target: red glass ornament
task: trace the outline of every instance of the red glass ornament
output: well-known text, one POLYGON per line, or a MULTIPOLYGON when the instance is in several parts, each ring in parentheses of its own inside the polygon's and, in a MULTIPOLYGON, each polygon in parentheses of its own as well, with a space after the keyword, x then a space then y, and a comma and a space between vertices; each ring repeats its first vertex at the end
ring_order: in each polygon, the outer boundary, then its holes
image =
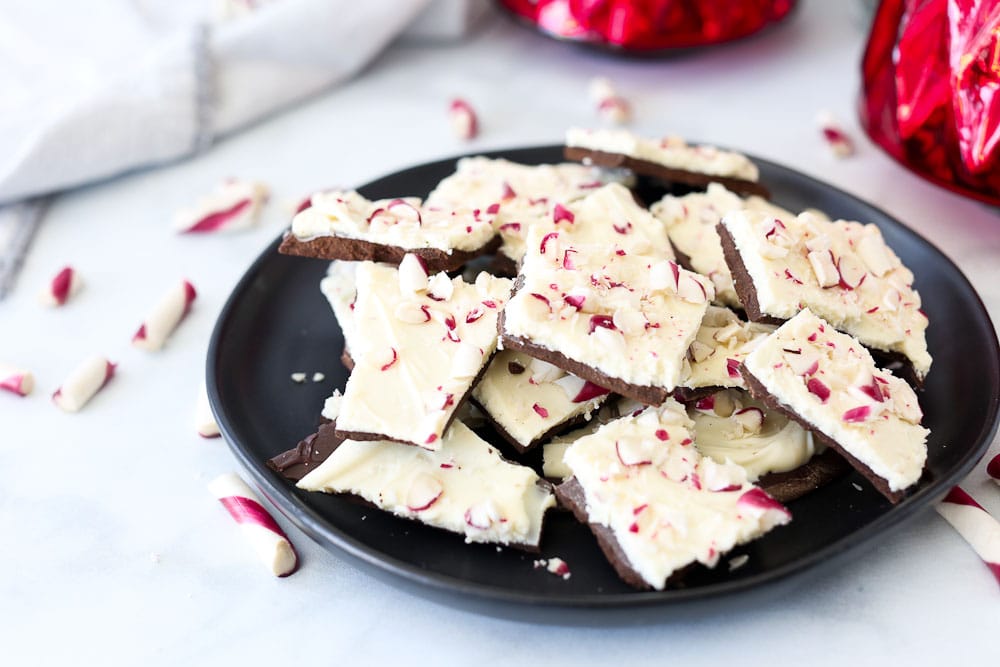
POLYGON ((797 0, 501 0, 501 4, 516 15, 536 25, 543 31, 558 38, 617 48, 630 51, 655 51, 694 47, 734 40, 756 32, 768 24, 784 18, 795 6, 797 0))
POLYGON ((862 124, 872 139, 905 167, 939 185, 967 196, 1000 206, 1000 0, 883 0, 877 12, 863 61, 863 92, 860 111, 862 124))

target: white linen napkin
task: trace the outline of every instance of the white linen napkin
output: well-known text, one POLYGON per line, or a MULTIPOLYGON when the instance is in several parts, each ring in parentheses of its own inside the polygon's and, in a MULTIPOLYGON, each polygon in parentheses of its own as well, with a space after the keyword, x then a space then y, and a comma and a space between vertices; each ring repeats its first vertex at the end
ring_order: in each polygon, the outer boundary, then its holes
POLYGON ((423 11, 430 0, 227 0, 225 18, 206 16, 204 0, 89 0, 80 3, 55 0, 5 0, 0 6, 0 203, 67 188, 139 167, 176 159, 208 146, 213 138, 232 131, 355 74, 423 11))

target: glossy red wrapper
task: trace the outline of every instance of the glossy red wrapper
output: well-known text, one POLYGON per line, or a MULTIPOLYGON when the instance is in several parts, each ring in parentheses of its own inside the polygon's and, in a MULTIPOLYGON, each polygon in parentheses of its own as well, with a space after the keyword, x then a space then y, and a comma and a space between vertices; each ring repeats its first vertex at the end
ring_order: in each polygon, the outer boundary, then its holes
POLYGON ((501 0, 501 4, 515 14, 538 26, 541 30, 555 37, 633 51, 655 51, 702 46, 737 39, 751 34, 787 15, 796 4, 794 0, 501 0))
POLYGON ((918 174, 947 189, 1000 206, 1000 0, 884 0, 877 12, 863 61, 863 93, 860 110, 862 123, 873 140, 893 157, 918 174))

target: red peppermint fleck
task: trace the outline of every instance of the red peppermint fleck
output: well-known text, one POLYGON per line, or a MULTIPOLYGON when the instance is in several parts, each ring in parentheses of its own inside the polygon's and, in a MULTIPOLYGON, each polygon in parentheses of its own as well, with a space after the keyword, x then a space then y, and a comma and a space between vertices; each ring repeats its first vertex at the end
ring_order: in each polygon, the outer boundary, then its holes
POLYGON ((534 292, 529 294, 534 298, 543 302, 548 308, 551 313, 551 307, 549 299, 543 295, 534 292))
POLYGON ((505 223, 499 226, 500 231, 519 232, 521 231, 521 224, 517 222, 513 222, 509 223, 505 223))
POLYGON ((616 330, 617 328, 614 324, 611 316, 605 315, 592 315, 590 319, 589 332, 591 334, 599 327, 612 330, 616 330))
POLYGON ((866 421, 869 417, 872 409, 868 406, 858 406, 860 407, 853 408, 845 412, 842 417, 843 421, 851 423, 857 423, 866 421))
POLYGON ((812 376, 807 382, 806 386, 808 391, 818 397, 822 403, 826 403, 831 394, 830 390, 822 381, 812 376))
POLYGON ((563 298, 565 303, 570 306, 574 308, 578 311, 582 309, 584 302, 585 304, 586 297, 581 295, 567 295, 563 298))
POLYGON ((481 303, 485 306, 492 309, 496 309, 498 307, 496 302, 492 300, 485 300, 481 303))
POLYGON ((754 487, 745 492, 737 501, 737 506, 744 506, 766 511, 769 510, 774 510, 782 512, 786 514, 790 514, 788 510, 784 506, 758 487, 754 487))
POLYGON ((664 429, 657 429, 655 432, 655 436, 661 441, 667 441, 669 438, 669 433, 664 429))
POLYGON ((699 410, 708 411, 714 409, 715 397, 714 395, 710 395, 699 399, 695 402, 695 408, 699 410))
POLYGON ((632 533, 638 533, 639 531, 639 527, 637 522, 632 522, 630 526, 629 527, 629 531, 632 533))
POLYGON ((563 263, 563 269, 568 270, 573 270, 576 268, 573 262, 571 254, 575 254, 578 252, 574 249, 570 248, 564 252, 563 263))
POLYGON ((477 307, 469 311, 466 316, 465 321, 470 324, 476 322, 483 316, 484 312, 477 307))
POLYGON ((573 403, 579 403, 591 400, 598 397, 608 394, 609 390, 592 383, 589 381, 585 381, 585 383, 578 393, 572 400, 573 403))
POLYGON ((547 409, 535 402, 532 407, 532 408, 540 417, 544 418, 548 418, 549 414, 547 409))
POLYGON ((643 503, 633 509, 633 515, 636 516, 646 509, 647 507, 648 509, 648 503, 643 503))
POLYGON ((381 371, 386 371, 390 368, 396 363, 398 359, 398 355, 396 349, 393 347, 390 348, 392 355, 392 359, 387 363, 381 366, 381 371))
MULTIPOLYGON (((497 203, 492 203, 486 210, 487 214, 492 215, 496 215, 500 209, 500 205, 497 203)), ((501 229, 505 228, 501 225, 501 229)))
POLYGON ((736 359, 731 358, 727 358, 726 362, 727 372, 730 378, 737 378, 741 377, 739 369, 740 361, 736 359))
POLYGON ((626 222, 624 225, 614 224, 612 225, 614 230, 621 235, 625 235, 629 233, 632 228, 632 224, 630 222, 626 222))
POLYGON ((431 444, 435 442, 438 438, 439 437, 435 434, 433 433, 429 435, 425 441, 425 444, 431 444))
POLYGON ((558 238, 559 234, 556 232, 550 232, 543 237, 540 243, 540 254, 545 254, 548 243, 553 239, 558 238))
POLYGON ((797 278, 786 268, 784 272, 786 278, 792 281, 797 284, 802 285, 803 282, 797 278))
POLYGON ((553 212, 553 219, 556 224, 565 221, 572 223, 575 221, 575 217, 573 213, 562 205, 557 203, 554 207, 553 212))

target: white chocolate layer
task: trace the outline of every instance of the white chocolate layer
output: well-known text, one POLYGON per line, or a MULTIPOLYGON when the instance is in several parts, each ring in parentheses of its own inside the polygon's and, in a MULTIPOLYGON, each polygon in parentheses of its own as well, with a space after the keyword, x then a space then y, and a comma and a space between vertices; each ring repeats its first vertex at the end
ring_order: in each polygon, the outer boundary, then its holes
POLYGON ((292 232, 299 240, 306 241, 325 236, 334 236, 409 249, 433 248, 449 253, 454 250, 473 251, 485 246, 494 235, 493 221, 496 215, 484 209, 466 207, 455 209, 422 204, 419 198, 403 198, 369 201, 355 191, 334 191, 314 194, 311 199, 311 206, 297 214, 292 220, 292 232))
POLYGON ((116 365, 103 356, 95 355, 83 361, 65 380, 53 395, 53 402, 65 412, 76 412, 83 408, 104 385, 113 377, 116 365))
POLYGON ((577 243, 576 237, 589 235, 573 227, 539 236, 541 230, 533 230, 519 279, 524 282, 505 308, 503 335, 526 339, 539 346, 559 353, 606 375, 634 385, 661 387, 671 391, 680 381, 684 355, 695 336, 714 291, 709 279, 682 269, 647 245, 650 255, 608 252, 611 242, 607 239, 602 243, 577 243))
POLYGON ((360 442, 347 440, 337 447, 329 458, 302 479, 297 486, 304 490, 355 494, 394 514, 464 535, 467 542, 485 542, 534 546, 539 542, 545 511, 555 505, 555 498, 549 490, 538 485, 539 478, 530 468, 504 461, 496 450, 457 420, 445 434, 441 448, 435 452, 391 442, 360 442))
POLYGON ((749 481, 755 482, 765 474, 790 471, 807 463, 817 451, 811 433, 777 411, 769 410, 742 390, 726 389, 702 399, 688 407, 688 415, 694 421, 695 445, 701 453, 720 463, 730 461, 741 466, 746 470, 749 481))
POLYGON ((736 211, 725 215, 723 222, 733 239, 753 283, 762 314, 784 319, 792 318, 803 306, 808 308, 837 328, 855 336, 864 344, 877 349, 901 353, 910 360, 918 375, 924 376, 932 365, 925 337, 928 320, 920 309, 920 296, 912 287, 913 275, 885 243, 876 225, 845 221, 825 222, 809 214, 778 220, 768 213, 757 211, 736 211))
POLYGON ((780 327, 745 359, 746 368, 763 384, 766 391, 840 446, 874 473, 887 481, 891 491, 899 491, 915 483, 921 475, 927 454, 926 439, 929 432, 919 425, 922 415, 915 393, 907 383, 888 372, 877 369, 868 351, 855 339, 839 331, 806 309, 780 327))
POLYGON ((589 521, 609 527, 631 566, 649 586, 661 590, 672 573, 695 561, 714 568, 720 556, 739 544, 745 543, 790 520, 789 511, 747 481, 746 472, 734 463, 719 464, 701 455, 693 445, 692 424, 682 406, 671 399, 658 408, 648 408, 637 416, 624 417, 601 427, 595 434, 578 439, 565 453, 565 461, 584 490, 589 521))
POLYGON ((681 386, 693 389, 711 387, 728 387, 745 388, 745 384, 737 369, 740 363, 764 338, 775 330, 775 326, 741 321, 734 312, 726 308, 709 306, 694 340, 689 347, 682 377, 681 386))
POLYGON ((267 566, 270 572, 277 576, 285 576, 293 572, 297 565, 297 557, 291 544, 285 535, 261 523, 260 512, 264 512, 266 516, 273 524, 273 519, 267 512, 259 498, 247 484, 236 473, 226 473, 214 479, 207 487, 214 497, 224 504, 232 517, 237 521, 246 540, 260 560, 267 566), (245 498, 254 509, 242 506, 245 498))
POLYGON ((155 351, 161 349, 166 341, 190 310, 191 305, 196 297, 196 290, 190 282, 183 280, 165 293, 146 317, 137 333, 133 337, 132 342, 133 346, 150 351, 155 351))
MULTIPOLYGON (((741 306, 733 285, 732 275, 726 263, 716 227, 726 213, 736 210, 746 209, 763 211, 782 219, 794 217, 792 213, 758 196, 743 198, 718 183, 710 183, 705 192, 695 192, 682 196, 667 195, 649 209, 665 224, 671 242, 678 251, 689 258, 692 269, 710 278, 715 286, 717 303, 737 308, 741 306)), ((825 218, 819 211, 812 214, 825 218)))
POLYGON ((481 157, 468 157, 458 161, 455 173, 441 181, 428 196, 425 205, 446 208, 469 207, 486 210, 495 205, 498 211, 494 223, 503 241, 499 252, 518 262, 523 255, 528 228, 536 225, 550 223, 552 208, 557 203, 568 204, 587 195, 614 177, 610 172, 571 163, 548 165, 523 165, 506 160, 481 157))
POLYGON ((588 383, 548 363, 533 359, 519 352, 504 349, 495 355, 482 379, 473 390, 472 395, 496 423, 524 449, 536 444, 536 440, 561 424, 582 415, 589 417, 591 412, 597 409, 607 396, 606 391, 588 383))
POLYGON ((173 226, 179 232, 207 233, 221 231, 234 231, 246 229, 254 225, 260 210, 269 197, 269 188, 265 183, 236 179, 230 179, 220 184, 212 193, 198 200, 194 206, 180 211, 175 215, 173 226))
POLYGON ((473 286, 458 278, 450 279, 442 273, 430 279, 428 290, 416 292, 401 289, 400 272, 394 267, 365 262, 357 266, 356 339, 351 350, 355 366, 346 386, 338 420, 338 430, 359 433, 366 433, 431 449, 439 449, 444 429, 460 401, 495 351, 497 342, 497 316, 510 291, 510 281, 481 273, 473 286))
POLYGON ((344 338, 346 349, 350 352, 355 334, 354 304, 357 296, 356 281, 356 262, 351 262, 335 260, 329 264, 326 277, 320 281, 320 289, 330 305, 344 338))
POLYGON ((759 175, 758 168, 744 155, 705 145, 691 146, 679 137, 669 136, 658 139, 643 138, 627 130, 617 129, 589 129, 571 128, 566 135, 566 145, 591 150, 626 155, 633 158, 655 163, 668 168, 757 182, 759 175))

